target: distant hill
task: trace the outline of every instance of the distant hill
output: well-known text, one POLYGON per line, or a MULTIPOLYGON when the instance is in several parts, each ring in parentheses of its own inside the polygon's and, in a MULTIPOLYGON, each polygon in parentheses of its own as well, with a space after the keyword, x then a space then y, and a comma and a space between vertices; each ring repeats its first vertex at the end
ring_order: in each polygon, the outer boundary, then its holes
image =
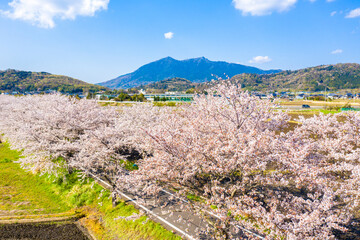
MULTIPOLYGON (((292 71, 284 71, 272 74, 244 74, 236 75, 228 81, 241 85, 244 89, 255 91, 295 91, 324 91, 326 86, 327 91, 335 91, 345 89, 360 89, 360 64, 348 63, 346 64, 326 65, 313 67, 292 71)), ((194 83, 189 80, 178 78, 177 78, 163 80, 158 82, 140 86, 138 89, 142 89, 149 90, 153 92, 176 91, 185 91, 192 88, 195 88, 200 91, 214 84, 215 83, 194 83)))
POLYGON ((215 78, 212 74, 220 77, 225 78, 224 73, 230 77, 243 73, 250 73, 263 74, 280 72, 280 70, 270 70, 266 71, 260 69, 239 64, 231 63, 220 61, 211 61, 203 57, 179 61, 170 57, 169 57, 144 65, 134 72, 120 76, 112 80, 101 83, 99 85, 111 88, 131 88, 167 79, 176 77, 188 79, 192 82, 197 82, 199 83, 209 81, 215 78))
POLYGON ((11 70, 0 71, 0 91, 15 91, 20 92, 41 91, 45 91, 50 89, 68 93, 84 92, 89 91, 93 92, 101 90, 105 90, 107 88, 96 85, 87 83, 70 77, 59 75, 54 75, 49 73, 43 72, 35 72, 11 70))
POLYGON ((180 78, 170 78, 172 79, 167 79, 153 83, 148 84, 137 87, 137 89, 143 89, 148 91, 146 92, 154 92, 158 93, 162 92, 171 91, 184 92, 189 89, 192 88, 197 88, 198 85, 199 87, 199 83, 194 83, 186 79, 180 78))
POLYGON ((239 84, 244 88, 250 90, 278 90, 276 91, 285 90, 294 90, 317 91, 324 91, 325 87, 329 90, 351 89, 360 88, 360 65, 353 63, 345 63, 347 64, 325 65, 293 71, 285 71, 273 74, 262 75, 256 74, 242 74, 234 76, 230 81, 239 84))

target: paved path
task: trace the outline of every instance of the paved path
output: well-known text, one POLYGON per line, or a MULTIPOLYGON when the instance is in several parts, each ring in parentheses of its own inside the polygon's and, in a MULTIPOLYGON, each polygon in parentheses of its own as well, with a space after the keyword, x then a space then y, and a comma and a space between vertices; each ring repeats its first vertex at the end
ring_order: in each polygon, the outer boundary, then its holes
MULTIPOLYGON (((131 203, 144 212, 153 220, 161 224, 167 229, 175 232, 182 237, 190 240, 201 239, 214 239, 207 235, 199 235, 198 233, 206 229, 207 225, 201 218, 185 208, 180 207, 185 204, 188 204, 186 200, 177 199, 177 201, 168 201, 172 194, 171 191, 163 190, 159 197, 156 201, 150 198, 144 199, 139 199, 138 197, 131 194, 118 191, 116 192, 126 201, 131 203), (167 203, 167 206, 161 206, 162 203, 167 203), (179 217, 183 219, 182 221, 178 221, 179 217)), ((264 239, 263 237, 238 225, 234 225, 234 228, 238 228, 240 230, 237 236, 246 239, 243 231, 258 239, 264 239)), ((104 187, 110 190, 112 185, 97 176, 90 173, 89 176, 91 177, 104 187)), ((220 218, 207 210, 208 215, 215 219, 216 218, 220 218)))

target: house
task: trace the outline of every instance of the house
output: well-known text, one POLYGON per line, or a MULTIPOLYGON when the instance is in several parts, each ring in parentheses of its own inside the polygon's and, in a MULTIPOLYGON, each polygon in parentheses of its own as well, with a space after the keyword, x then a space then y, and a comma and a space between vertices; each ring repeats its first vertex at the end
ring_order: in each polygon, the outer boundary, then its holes
POLYGON ((328 95, 327 93, 327 98, 332 99, 338 99, 339 97, 339 95, 334 93, 329 93, 328 95))
POLYGON ((349 99, 353 98, 355 96, 351 93, 346 93, 346 95, 345 96, 349 99))

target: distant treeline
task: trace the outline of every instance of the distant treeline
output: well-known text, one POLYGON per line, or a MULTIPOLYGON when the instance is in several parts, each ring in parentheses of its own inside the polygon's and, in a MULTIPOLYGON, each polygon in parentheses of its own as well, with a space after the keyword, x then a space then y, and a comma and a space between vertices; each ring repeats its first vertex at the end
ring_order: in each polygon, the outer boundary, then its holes
POLYGON ((137 94, 129 95, 129 94, 125 92, 121 92, 116 98, 113 99, 116 101, 128 101, 143 102, 147 101, 144 95, 142 94, 137 94))

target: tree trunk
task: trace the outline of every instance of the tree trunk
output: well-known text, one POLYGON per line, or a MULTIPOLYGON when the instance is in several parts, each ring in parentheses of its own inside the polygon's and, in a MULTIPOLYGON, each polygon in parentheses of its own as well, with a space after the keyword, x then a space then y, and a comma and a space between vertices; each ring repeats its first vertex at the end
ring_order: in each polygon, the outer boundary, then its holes
POLYGON ((112 192, 112 205, 114 209, 117 205, 117 195, 114 189, 112 192))

